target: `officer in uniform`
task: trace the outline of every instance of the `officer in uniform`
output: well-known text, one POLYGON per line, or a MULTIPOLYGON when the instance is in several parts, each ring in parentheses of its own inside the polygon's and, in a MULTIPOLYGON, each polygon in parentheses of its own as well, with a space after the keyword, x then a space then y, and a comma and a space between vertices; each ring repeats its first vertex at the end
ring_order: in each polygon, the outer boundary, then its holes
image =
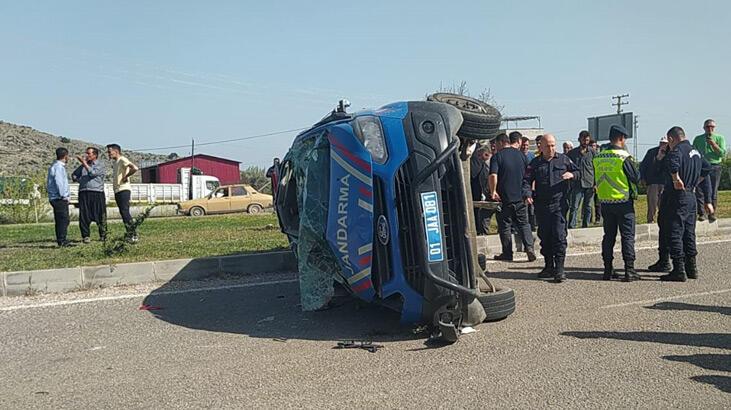
POLYGON ((527 167, 523 181, 523 197, 526 203, 534 205, 538 228, 538 236, 541 241, 541 253, 544 257, 545 267, 537 276, 542 279, 554 278, 556 282, 563 282, 566 278, 564 270, 564 266, 567 244, 567 228, 565 216, 567 209, 567 204, 566 200, 570 186, 569 181, 574 178, 574 173, 578 171, 578 167, 565 155, 556 152, 556 141, 554 135, 546 134, 541 138, 540 149, 540 155, 533 159, 527 167))
POLYGON ((640 176, 632 158, 625 148, 625 142, 628 132, 624 127, 617 125, 612 125, 609 134, 610 143, 602 147, 602 151, 593 158, 594 172, 598 198, 601 204, 604 234, 602 244, 602 256, 604 264, 603 280, 610 280, 615 275, 613 267, 613 251, 618 228, 621 236, 621 247, 625 270, 624 281, 629 282, 641 279, 634 269, 635 253, 635 221, 634 200, 638 192, 637 187, 640 176))
MULTIPOLYGON (((696 198, 693 190, 702 182, 707 184, 709 177, 701 181, 702 177, 710 172, 709 164, 703 161, 701 155, 686 138, 684 130, 676 125, 667 132, 667 136, 670 149, 664 158, 661 165, 666 181, 660 204, 662 223, 666 231, 661 234, 661 241, 664 234, 674 269, 669 274, 659 277, 664 281, 675 281, 684 282, 688 278, 697 279, 695 228, 696 222, 696 198)), ((705 190, 709 188, 701 185, 701 189, 705 190)))

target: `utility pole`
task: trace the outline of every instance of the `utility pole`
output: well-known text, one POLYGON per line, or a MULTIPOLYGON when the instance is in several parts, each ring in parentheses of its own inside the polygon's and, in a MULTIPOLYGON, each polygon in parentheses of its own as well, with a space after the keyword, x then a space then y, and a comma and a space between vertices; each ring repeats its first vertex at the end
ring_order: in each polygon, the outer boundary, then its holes
POLYGON ((639 142, 638 135, 638 120, 639 116, 637 115, 638 116, 634 116, 634 156, 635 160, 637 160, 638 156, 638 140, 639 142))
POLYGON ((618 100, 617 101, 616 103, 612 103, 612 106, 616 106, 617 108, 617 114, 621 114, 622 110, 621 106, 629 104, 629 102, 623 102, 622 99, 624 98, 628 98, 630 94, 622 94, 624 95, 619 95, 611 97, 613 101, 614 100, 618 100))
POLYGON ((194 139, 192 139, 191 152, 191 176, 194 168, 195 149, 195 144, 194 139))

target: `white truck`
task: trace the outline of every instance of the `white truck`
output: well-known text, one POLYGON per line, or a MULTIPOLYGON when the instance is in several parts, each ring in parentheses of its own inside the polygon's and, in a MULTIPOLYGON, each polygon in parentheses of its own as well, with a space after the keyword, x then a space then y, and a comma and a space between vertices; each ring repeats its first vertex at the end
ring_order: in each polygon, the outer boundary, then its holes
MULTIPOLYGON (((208 175, 191 175, 191 168, 180 168, 178 174, 178 184, 152 183, 131 183, 130 203, 167 204, 175 204, 192 199, 202 198, 208 195, 220 185, 220 181, 217 177, 208 175)), ((73 182, 70 186, 70 204, 78 204, 78 196, 79 184, 73 182)), ((114 201, 114 196, 113 185, 110 183, 105 183, 104 190, 107 203, 114 201)))

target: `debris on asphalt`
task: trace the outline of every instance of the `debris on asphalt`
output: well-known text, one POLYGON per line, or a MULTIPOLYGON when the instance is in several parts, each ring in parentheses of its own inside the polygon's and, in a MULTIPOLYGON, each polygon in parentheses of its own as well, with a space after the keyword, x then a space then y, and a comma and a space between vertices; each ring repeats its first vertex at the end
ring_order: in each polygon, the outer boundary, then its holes
POLYGON ((165 308, 158 306, 151 305, 143 304, 139 306, 138 310, 151 311, 159 310, 163 310, 165 308))
POLYGON ((468 334, 477 332, 477 330, 472 327, 468 326, 461 328, 461 334, 468 334))
POLYGON ((273 316, 269 316, 267 317, 262 319, 258 321, 257 320, 257 324, 261 324, 263 323, 270 322, 274 321, 275 317, 273 316))
POLYGON ((361 349, 366 350, 372 353, 376 353, 379 349, 384 347, 383 345, 375 344, 371 341, 360 341, 351 340, 347 341, 342 341, 337 343, 337 346, 333 347, 336 349, 361 349))

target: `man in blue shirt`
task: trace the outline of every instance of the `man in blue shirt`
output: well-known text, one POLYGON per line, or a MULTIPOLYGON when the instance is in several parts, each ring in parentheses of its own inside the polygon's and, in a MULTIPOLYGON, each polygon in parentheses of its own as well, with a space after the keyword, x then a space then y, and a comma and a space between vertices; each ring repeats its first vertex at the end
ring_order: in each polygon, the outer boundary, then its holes
POLYGON ((64 247, 69 246, 69 242, 67 239, 67 231, 69 223, 69 205, 70 193, 68 179, 65 167, 68 160, 68 149, 59 147, 56 151, 56 160, 48 170, 47 179, 47 190, 50 203, 53 209, 55 226, 56 241, 59 246, 64 247))

